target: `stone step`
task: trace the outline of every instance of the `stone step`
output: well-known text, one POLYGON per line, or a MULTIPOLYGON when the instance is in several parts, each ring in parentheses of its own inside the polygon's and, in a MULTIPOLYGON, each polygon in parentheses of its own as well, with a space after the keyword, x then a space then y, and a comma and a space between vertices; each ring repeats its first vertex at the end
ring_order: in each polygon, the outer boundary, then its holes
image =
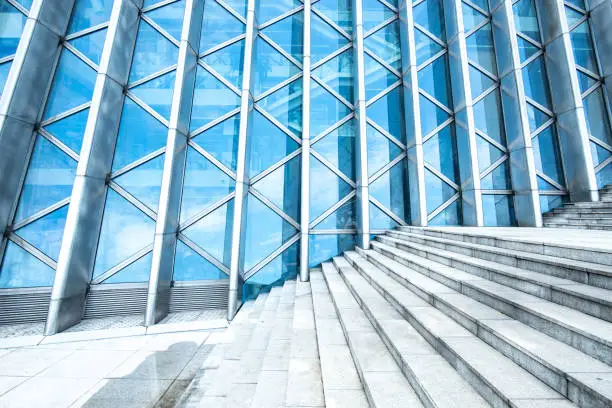
POLYGON ((607 217, 589 218, 584 218, 568 216, 564 216, 562 217, 555 217, 551 219, 546 220, 547 223, 557 223, 555 222, 563 223, 571 225, 597 225, 608 226, 612 225, 612 218, 607 217))
POLYGON ((425 407, 430 408, 434 406, 423 404, 395 361, 387 348, 352 295, 341 277, 330 263, 324 263, 322 267, 325 280, 330 296, 333 309, 336 313, 353 360, 369 402, 372 408, 403 407, 425 407))
POLYGON ((498 263, 494 261, 476 258, 466 255, 427 245, 387 236, 378 236, 377 240, 385 244, 455 268, 474 275, 521 291, 580 311, 607 321, 612 321, 612 291, 537 272, 498 263))
POLYGON ((371 248, 473 299, 485 304, 542 332, 608 364, 612 364, 612 324, 575 310, 473 275, 439 263, 378 242, 373 240, 371 248))
POLYGON ((570 209, 563 209, 559 210, 555 210, 555 211, 543 214, 543 218, 546 220, 551 219, 593 219, 608 218, 612 217, 612 210, 608 211, 582 210, 570 209))
MULTIPOLYGON (((372 264, 363 265, 362 275, 349 265, 346 258, 334 258, 334 262, 354 295, 380 334, 405 364, 409 365, 417 362, 436 367, 438 377, 435 391, 450 399, 450 406, 478 406, 480 398, 485 400, 493 407, 508 407, 529 402, 533 406, 544 406, 552 400, 559 402, 565 401, 565 406, 573 406, 561 395, 475 336, 438 310, 424 302, 372 264), (419 336, 422 343, 419 347, 406 343, 405 337, 419 336), (452 391, 442 389, 442 378, 448 383, 458 387, 452 391), (389 287, 391 292, 378 291, 382 285, 389 287), (402 321, 405 325, 390 325, 389 321, 402 321), (469 397, 473 398, 480 397, 471 401, 463 398, 469 397)), ((350 252, 344 256, 351 256, 350 252)))
POLYGON ((612 266, 589 262, 572 260, 529 252, 472 243, 394 230, 387 232, 388 236, 451 251, 462 254, 499 263, 546 274, 606 289, 612 289, 612 266))
POLYGON ((344 258, 363 274, 373 273, 368 266, 372 265, 396 281, 391 281, 384 276, 381 280, 379 272, 372 277, 373 282, 386 298, 404 299, 409 296, 405 291, 397 287, 398 283, 453 319, 458 323, 564 396, 582 406, 597 407, 612 406, 612 367, 601 362, 516 320, 509 317, 488 306, 459 293, 375 251, 370 250, 357 253, 346 253, 344 258))
POLYGON ((578 208, 587 209, 585 208, 594 209, 612 209, 612 202, 606 201, 598 201, 594 202, 580 202, 568 203, 564 204, 563 208, 578 208))
MULTIPOLYGON (((603 248, 586 243, 582 243, 578 239, 569 236, 565 243, 550 239, 549 234, 540 228, 532 228, 528 229, 520 228, 510 229, 516 233, 509 235, 487 232, 488 228, 472 228, 424 227, 402 226, 398 230, 409 232, 473 243, 540 254, 581 261, 587 259, 591 262, 608 265, 612 265, 612 251, 608 248, 603 248)), ((608 238, 608 232, 604 236, 608 238)))
POLYGON ((568 229, 591 230, 596 230, 607 231, 612 230, 612 225, 595 225, 576 223, 572 223, 560 221, 558 222, 545 221, 543 226, 547 228, 564 228, 568 229))

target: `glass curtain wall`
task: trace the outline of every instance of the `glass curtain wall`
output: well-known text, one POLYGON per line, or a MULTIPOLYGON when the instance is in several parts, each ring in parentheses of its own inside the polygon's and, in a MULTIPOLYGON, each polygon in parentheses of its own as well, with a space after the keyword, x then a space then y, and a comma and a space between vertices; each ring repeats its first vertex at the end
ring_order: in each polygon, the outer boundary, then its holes
POLYGON ((31 0, 0 0, 0 96, 1 96, 20 40, 31 4, 31 0))
MULTIPOLYGON (((104 44, 113 1, 109 0, 95 2, 76 0, 49 92, 46 104, 41 115, 41 125, 38 131, 14 217, 0 272, 0 288, 33 287, 52 286, 74 179, 100 58, 104 44)), ((0 32, 11 29, 1 25, 0 32)), ((4 2, 3 7, 15 7, 4 2)), ((16 22, 22 18, 19 10, 16 22)))

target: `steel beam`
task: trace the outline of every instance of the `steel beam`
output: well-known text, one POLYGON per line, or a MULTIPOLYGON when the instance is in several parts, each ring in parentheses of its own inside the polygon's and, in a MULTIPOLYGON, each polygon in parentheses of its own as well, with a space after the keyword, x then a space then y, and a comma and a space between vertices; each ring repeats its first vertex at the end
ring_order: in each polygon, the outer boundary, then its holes
POLYGON ((301 180, 301 203, 300 226, 301 233, 300 250, 300 280, 304 282, 309 280, 309 235, 310 205, 310 143, 310 101, 311 79, 311 54, 310 56, 311 44, 310 30, 311 22, 311 0, 304 0, 303 35, 303 59, 302 63, 303 69, 302 124, 301 180))

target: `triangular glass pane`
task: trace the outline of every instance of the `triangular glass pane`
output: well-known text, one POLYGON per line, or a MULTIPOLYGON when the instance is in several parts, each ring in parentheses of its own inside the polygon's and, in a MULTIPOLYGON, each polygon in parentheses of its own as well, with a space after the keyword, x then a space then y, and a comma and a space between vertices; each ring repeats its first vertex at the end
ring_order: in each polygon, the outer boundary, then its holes
POLYGON ((356 211, 355 200, 351 199, 340 207, 335 211, 314 227, 314 230, 327 230, 348 229, 352 229, 356 228, 356 211))
POLYGON ((599 170, 596 174, 596 176, 597 184, 599 188, 603 188, 605 186, 612 184, 612 163, 606 166, 602 169, 599 170))
POLYGON ((432 212, 451 198, 456 192, 456 190, 435 175, 427 169, 425 169, 425 179, 427 202, 427 210, 428 214, 432 212))
POLYGON ((228 5, 232 10, 236 12, 243 17, 246 17, 247 7, 247 1, 245 0, 224 0, 224 3, 228 5))
POLYGON ((588 132, 590 136, 596 138, 609 145, 612 145, 612 133, 607 114, 603 95, 601 86, 599 88, 587 96, 583 101, 588 132))
POLYGON ((81 52, 95 64, 99 64, 102 53, 107 32, 107 28, 105 28, 87 35, 79 37, 68 42, 74 46, 77 50, 81 52))
POLYGON ((441 40, 445 42, 445 35, 444 14, 443 14, 441 1, 437 0, 427 0, 420 3, 413 8, 413 16, 414 22, 422 27, 441 40))
POLYGON ((255 96, 259 95, 300 72, 300 69, 261 38, 257 38, 255 44, 255 55, 256 55, 254 71, 254 86, 255 96))
POLYGON ((355 235, 351 234, 312 234, 308 237, 309 243, 309 267, 318 267, 323 262, 329 261, 334 257, 342 254, 343 252, 351 250, 355 247, 355 235))
POLYGON ((401 86, 390 91, 367 108, 367 116, 391 135, 400 141, 404 141, 404 127, 402 107, 403 106, 401 89, 401 86))
POLYGON ((147 8, 162 2, 163 0, 144 0, 143 3, 143 9, 146 8, 147 8))
POLYGON ((456 165, 457 163, 457 157, 456 146, 453 133, 450 126, 448 126, 426 141, 423 146, 424 160, 451 180, 457 182, 456 172, 457 173, 456 165))
POLYGON ((328 161, 335 166, 344 174, 354 181, 355 177, 355 125, 354 120, 350 120, 327 135, 312 145, 313 149, 328 161))
POLYGON ((399 23, 394 21, 367 37, 364 41, 364 45, 371 51, 378 56, 390 66, 396 70, 401 72, 401 53, 400 46, 399 23))
POLYGON ((55 271, 19 246, 11 241, 8 240, 0 272, 0 288, 48 287, 53 286, 55 271))
POLYGON ((486 24, 466 39, 466 46, 469 60, 493 74, 493 75, 497 75, 497 70, 495 56, 493 39, 490 24, 486 24))
POLYGON ((0 65, 0 96, 1 96, 9 74, 12 63, 11 61, 1 64, 0 65))
POLYGON ((114 179, 114 181, 137 199, 143 203, 152 210, 157 212, 161 188, 161 183, 164 165, 164 161, 165 155, 163 154, 147 162, 114 179))
POLYGON ((539 176, 537 176, 538 188, 539 190, 548 191, 558 191, 558 189, 554 186, 539 176))
POLYGON ((72 34, 103 23, 109 21, 114 0, 81 0, 75 2, 71 17, 67 34, 72 34))
POLYGON ((405 219, 405 209, 406 197, 404 194, 404 185, 406 185, 405 176, 406 174, 405 161, 400 161, 369 185, 369 192, 370 196, 376 199, 380 203, 401 219, 405 219))
POLYGON ((194 251, 178 239, 175 255, 173 281, 189 281, 208 280, 227 279, 228 275, 223 272, 207 260, 194 251))
POLYGON ((53 123, 45 127, 46 130, 75 152, 76 154, 80 153, 84 133, 89 113, 89 109, 85 109, 53 123))
POLYGON ((420 65, 427 60, 442 50, 442 46, 434 41, 429 37, 416 28, 414 31, 415 37, 416 55, 417 65, 420 65))
POLYGON ((363 27, 364 33, 366 33, 375 27, 387 20, 393 17, 396 14, 390 9, 377 0, 363 0, 362 3, 363 27))
POLYGON ((296 229, 264 204, 253 196, 249 194, 245 210, 246 214, 244 260, 244 269, 248 271, 250 269, 281 246, 289 239, 297 233, 296 229))
POLYGON ((423 136, 428 134, 445 121, 451 116, 428 99, 421 95, 420 94, 419 98, 421 122, 421 128, 423 136))
POLYGON ((268 1, 258 2, 256 8, 256 14, 259 25, 261 25, 298 7, 302 4, 300 0, 280 0, 272 2, 268 1))
POLYGON ((271 115, 283 125, 299 137, 301 137, 302 129, 302 82, 301 78, 294 81, 258 102, 258 105, 271 115))
POLYGON ((452 225, 459 225, 461 220, 459 203, 458 200, 451 204, 431 220, 429 221, 429 225, 433 226, 452 225))
POLYGON ((398 77, 392 73, 380 63, 366 53, 364 53, 365 77, 366 100, 369 100, 398 81, 398 77))
POLYGON ((482 172, 490 166, 497 160, 502 157, 504 153, 496 147, 488 142, 484 139, 477 135, 476 140, 478 156, 479 171, 482 172))
POLYGON ((341 96, 353 104, 353 65, 352 50, 347 50, 339 55, 313 70, 312 74, 337 92, 341 96))
POLYGON ((192 139, 197 144, 211 154, 218 160, 232 170, 236 169, 238 142, 240 120, 239 113, 231 117, 207 130, 201 134, 192 139))
POLYGON ((259 270, 245 282, 245 291, 257 290, 257 286, 272 286, 279 285, 288 280, 295 280, 298 273, 299 242, 295 242, 281 254, 277 256, 267 264, 259 270))
POLYGON ((68 204, 14 232, 18 235, 40 250, 52 259, 57 261, 59 255, 68 209, 68 204))
POLYGON ((478 97, 485 91, 494 85, 495 83, 491 78, 484 74, 476 68, 471 65, 469 65, 470 86, 473 99, 478 97))
POLYGON ((550 116, 535 107, 529 103, 526 104, 528 118, 530 127, 530 132, 532 133, 550 119, 550 116))
POLYGON ((511 186, 509 176, 509 172, 507 167, 508 161, 506 160, 493 170, 481 179, 481 189, 486 190, 502 190, 511 189, 511 186))
POLYGON ((597 83, 597 81, 590 76, 585 74, 579 70, 576 70, 578 77, 581 93, 583 93, 597 83))
POLYGON ((300 158, 299 156, 292 159, 284 165, 275 170, 253 185, 255 189, 268 199, 285 213, 295 220, 299 220, 300 205, 300 185, 299 181, 300 177, 300 158))
POLYGON ((517 36, 518 49, 521 62, 525 61, 540 50, 531 43, 519 36, 517 36))
POLYGON ((501 103, 498 90, 495 90, 479 101, 474 106, 474 111, 475 127, 502 145, 505 145, 505 141, 501 108, 501 103))
POLYGON ((225 42, 245 32, 245 25, 215 1, 206 1, 204 7, 204 11, 203 24, 201 33, 199 49, 200 53, 225 42))
POLYGON ((213 53, 203 58, 203 61, 209 65, 239 90, 242 88, 242 73, 243 69, 242 65, 244 60, 244 40, 240 40, 213 53))
POLYGON ((264 28, 261 32, 269 38, 276 44, 295 59, 300 62, 302 61, 303 53, 303 12, 297 12, 271 25, 264 28))
POLYGON ((77 163, 57 147, 42 136, 38 136, 30 161, 15 218, 15 223, 44 209, 66 198, 71 196, 73 183, 76 172, 77 163))
POLYGON ((150 252, 111 276, 103 281, 102 284, 127 283, 131 283, 148 282, 150 277, 152 258, 152 253, 150 252))
POLYGON ((446 55, 436 59, 418 72, 418 87, 427 93, 448 108, 451 106, 450 96, 451 94, 449 82, 449 72, 446 55))
POLYGON ((155 222, 113 190, 109 189, 108 191, 94 268, 94 277, 97 277, 147 246, 154 242, 155 222))
POLYGON ((568 25, 568 26, 571 30, 571 27, 577 23, 584 15, 570 7, 565 6, 565 12, 568 25))
POLYGON ((2 1, 0 4, 0 14, 2 17, 2 22, 0 25, 0 59, 12 55, 16 52, 26 21, 27 17, 15 7, 6 1, 2 1))
POLYGON ((346 32, 349 36, 352 32, 352 5, 350 0, 320 0, 313 4, 313 8, 319 11, 330 19, 346 32))
POLYGON ((310 180, 317 180, 310 185, 310 222, 315 219, 352 191, 352 187, 334 173, 327 167, 317 159, 311 156, 310 161, 310 180))
POLYGON ((120 169, 137 160, 165 146, 168 133, 168 129, 160 122, 129 98, 126 96, 123 108, 113 163, 112 167, 113 171, 120 169))
POLYGON ((185 15, 185 0, 179 0, 164 6, 160 7, 146 13, 145 15, 150 18, 165 31, 178 41, 180 41, 183 22, 185 15))
POLYGON ((216 209, 183 231, 184 234, 201 248, 220 262, 228 266, 230 264, 233 206, 234 202, 232 198, 231 200, 216 209))
POLYGON ((556 134, 553 126, 549 126, 535 137, 532 142, 533 149, 536 168, 547 176, 554 180, 563 187, 564 183, 563 171, 561 165, 561 159, 556 134))
POLYGON ((597 166, 612 155, 612 152, 604 148, 598 144, 592 141, 589 143, 593 161, 593 166, 597 166))
POLYGON ((572 4, 584 10, 585 8, 585 4, 584 0, 565 0, 572 4))
POLYGON ((311 119, 310 124, 311 135, 315 137, 348 115, 352 113, 352 110, 325 89, 313 81, 311 88, 311 111, 310 115, 311 119))
POLYGON ((367 148, 368 170, 369 176, 371 176, 402 153, 402 149, 370 125, 367 125, 367 148))
POLYGON ((130 83, 148 76, 172 65, 176 64, 178 59, 178 48, 170 41, 162 35, 150 25, 142 19, 139 24, 138 33, 129 79, 130 83))
POLYGON ((470 30, 485 20, 487 17, 469 5, 462 1, 462 12, 463 18, 464 28, 466 32, 470 30))
POLYGON ((516 30, 526 35, 537 42, 540 42, 540 36, 536 11, 535 8, 534 0, 518 0, 513 6, 514 18, 516 30))
POLYGON ((488 0, 470 0, 472 4, 473 4, 479 7, 484 11, 487 12, 489 11, 488 0))
POLYGON ((591 71, 591 72, 598 73, 598 68, 594 49, 589 27, 588 22, 585 21, 569 33, 573 47, 574 56, 576 64, 591 71))
POLYGON ((191 147, 188 147, 184 179, 180 221, 184 222, 201 210, 206 208, 229 194, 234 190, 235 182, 232 178, 223 172, 203 156, 191 147))
POLYGON ((254 111, 251 125, 252 129, 251 134, 258 137, 248 138, 249 148, 249 177, 253 177, 280 160, 293 152, 299 147, 298 143, 288 136, 275 125, 257 111, 254 111))
POLYGON ((96 72, 90 67, 68 50, 64 49, 62 52, 55 75, 52 88, 46 105, 44 119, 50 118, 90 101, 92 97, 96 79, 96 72))
POLYGON ((348 40, 337 31, 315 14, 313 12, 311 22, 311 55, 312 63, 315 63, 327 56, 348 43, 348 40))
POLYGON ((526 96, 534 100, 545 107, 551 106, 550 92, 543 60, 543 56, 539 56, 522 69, 522 74, 525 91, 526 96))
POLYGON ((202 67, 198 66, 197 71, 191 118, 190 131, 195 130, 222 116, 239 107, 240 103, 240 97, 233 91, 202 67))
POLYGON ((399 226, 399 224, 385 213, 379 208, 375 205, 370 202, 369 204, 370 214, 370 228, 374 230, 386 230, 393 229, 399 226))
POLYGON ((541 213, 545 213, 563 205, 568 199, 567 195, 550 195, 540 194, 539 198, 540 204, 541 213))
POLYGON ((170 113, 176 75, 176 71, 174 70, 170 72, 146 82, 130 90, 133 94, 167 120, 170 118, 170 113))

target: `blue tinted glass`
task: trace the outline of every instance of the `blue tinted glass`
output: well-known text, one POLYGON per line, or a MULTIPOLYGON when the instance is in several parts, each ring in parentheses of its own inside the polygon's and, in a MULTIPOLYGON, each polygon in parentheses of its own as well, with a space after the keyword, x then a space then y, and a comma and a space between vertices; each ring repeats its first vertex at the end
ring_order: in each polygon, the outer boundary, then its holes
POLYGON ((153 21, 175 39, 180 41, 183 22, 185 11, 184 12, 185 4, 185 0, 180 0, 168 5, 158 8, 146 13, 146 16, 150 17, 153 21))
POLYGON ((10 61, 0 65, 0 95, 1 97, 6 82, 8 78, 9 72, 12 64, 10 61))
POLYGON ((367 128, 367 135, 366 139, 367 143, 368 165, 368 170, 369 176, 371 176, 383 167, 402 153, 402 149, 370 125, 368 123, 367 128))
POLYGON ((612 164, 608 164, 608 165, 599 171, 596 175, 597 184, 599 188, 602 188, 607 185, 612 184, 612 164))
POLYGON ((224 0, 224 3, 228 5, 234 11, 243 17, 247 16, 246 15, 247 7, 247 1, 245 0, 224 0))
POLYGON ((565 6, 565 13, 569 29, 583 17, 583 14, 567 6, 565 6))
POLYGON ((275 125, 258 112, 253 113, 252 128, 252 135, 258 135, 258 137, 252 137, 247 140, 250 145, 248 150, 250 154, 249 159, 250 164, 249 169, 249 176, 252 177, 274 164, 284 157, 296 150, 299 146, 294 140, 289 137, 275 125))
POLYGON ((176 76, 176 72, 175 70, 146 82, 130 90, 133 94, 163 117, 169 119, 175 80, 176 76))
POLYGON ((401 55, 399 29, 399 23, 396 21, 387 25, 366 38, 364 41, 364 45, 376 55, 380 57, 393 68, 401 72, 401 55))
POLYGON ((216 209, 183 231, 184 234, 201 248, 228 267, 230 264, 233 205, 233 199, 227 203, 216 209))
POLYGON ((319 216, 352 191, 351 186, 339 177, 317 159, 311 156, 310 161, 310 179, 317 182, 311 183, 310 190, 310 211, 311 221, 319 216))
POLYGON ((89 108, 55 122, 45 127, 45 129, 78 154, 80 151, 84 132, 89 112, 89 108))
POLYGON ((538 24, 534 1, 535 0, 520 0, 513 5, 513 9, 515 18, 514 18, 516 30, 528 36, 536 41, 540 42, 540 37, 538 24))
POLYGON ((392 229, 396 228, 399 224, 392 218, 384 212, 379 208, 370 202, 369 206, 370 226, 372 230, 385 230, 392 229))
POLYGON ((28 10, 31 8, 33 1, 34 0, 16 0, 16 2, 20 4, 25 8, 28 10))
POLYGON ((96 78, 96 72, 68 50, 64 49, 61 54, 50 95, 46 105, 44 118, 49 118, 90 101, 92 96, 96 78))
POLYGON ((107 32, 106 28, 84 36, 79 37, 68 42, 81 52, 95 64, 99 64, 102 53, 107 32))
POLYGON ((111 12, 114 0, 79 0, 75 2, 68 30, 68 33, 74 33, 99 24, 106 22, 110 19, 111 12))
POLYGON ((228 113, 239 106, 240 102, 240 97, 220 81, 202 67, 198 66, 197 70, 195 88, 191 117, 191 132, 228 113))
POLYGON ((558 191, 559 189, 555 186, 542 178, 538 174, 537 179, 538 185, 538 189, 542 191, 558 191))
POLYGON ((477 135, 476 137, 478 156, 478 163, 479 171, 481 172, 491 166, 494 162, 502 157, 504 153, 496 147, 491 144, 481 137, 477 135))
POLYGON ((429 221, 429 225, 433 226, 448 225, 459 225, 461 220, 460 211, 461 211, 458 199, 447 207, 441 212, 429 221))
POLYGON ((332 257, 340 255, 344 252, 353 249, 355 245, 355 239, 353 235, 343 234, 337 235, 309 235, 309 266, 314 267, 323 262, 329 261, 332 257))
POLYGON ((583 93, 594 85, 595 85, 596 81, 596 80, 591 77, 578 70, 576 71, 577 73, 579 82, 581 93, 583 93))
POLYGON ((369 189, 370 195, 382 204, 400 218, 404 219, 404 204, 406 201, 404 194, 404 185, 405 167, 404 160, 394 166, 370 184, 369 189))
MULTIPOLYGON (((349 102, 353 103, 353 65, 352 50, 347 50, 312 71, 312 74, 334 90, 341 96, 349 102)), ((366 54, 364 58, 369 58, 366 54)), ((366 79, 366 83, 370 83, 366 79)))
POLYGON ((36 213, 63 199, 70 197, 76 170, 77 163, 44 137, 38 136, 36 142, 29 165, 15 218, 16 222, 36 213))
POLYGON ((256 8, 257 6, 256 12, 257 20, 260 25, 268 21, 300 6, 301 2, 298 0, 280 0, 272 2, 269 1, 257 2, 256 8))
POLYGON ((215 1, 206 1, 204 7, 204 11, 203 24, 201 32, 200 45, 200 53, 225 42, 245 32, 245 25, 237 19, 224 8, 215 1))
POLYGON ((585 8, 585 1, 583 0, 564 0, 584 10, 585 8))
POLYGON ((367 116, 375 122, 390 134, 400 141, 404 141, 403 101, 402 98, 401 87, 397 87, 379 99, 367 108, 367 116))
POLYGON ((471 30, 471 29, 479 24, 485 20, 486 16, 467 4, 462 1, 462 11, 464 27, 466 32, 471 30))
POLYGON ((262 285, 278 285, 287 280, 296 278, 298 271, 299 242, 296 242, 287 249, 281 254, 276 257, 245 282, 245 292, 247 292, 254 289, 253 286, 262 285))
POLYGON ((365 33, 387 20, 393 17, 396 14, 390 9, 377 0, 362 0, 363 28, 365 33))
POLYGON ((352 113, 352 110, 322 87, 313 81, 311 88, 311 118, 310 127, 312 136, 316 136, 348 115, 352 113))
POLYGON ((490 24, 487 24, 481 28, 466 39, 466 44, 468 56, 470 60, 494 75, 497 73, 492 33, 490 24))
POLYGON ((322 59, 348 43, 348 40, 337 31, 315 14, 313 13, 311 23, 311 58, 313 63, 314 63, 322 59))
MULTIPOLYGON (((413 16, 414 22, 418 24, 443 41, 445 40, 445 34, 444 17, 440 0, 427 0, 420 3, 413 8, 413 16)), ((416 30, 414 34, 417 34, 416 30)))
POLYGON ((482 197, 484 220, 484 226, 511 226, 515 224, 513 206, 511 196, 507 195, 483 195, 482 197))
POLYGON ((54 278, 55 271, 45 264, 11 241, 8 241, 0 273, 0 288, 39 287, 52 286, 54 278))
POLYGON ((323 220, 314 227, 315 230, 325 230, 348 229, 352 229, 356 228, 356 213, 355 200, 353 199, 344 204, 323 220))
POLYGON ((236 170, 237 149, 240 120, 239 114, 237 114, 214 126, 192 139, 193 141, 215 157, 218 160, 232 170, 236 170))
POLYGON ((529 103, 527 103, 527 112, 530 126, 530 130, 532 133, 550 119, 550 116, 549 116, 529 103))
POLYGON ((540 202, 541 212, 544 213, 552 210, 555 208, 562 206, 566 199, 564 196, 552 195, 540 195, 540 202))
POLYGON ((562 168, 561 167, 561 159, 558 146, 557 139, 553 126, 550 126, 537 135, 533 140, 533 148, 535 161, 537 169, 560 184, 564 185, 562 168))
POLYGON ((457 156, 455 142, 453 132, 451 127, 447 126, 423 144, 423 148, 424 160, 433 166, 451 180, 456 181, 457 179, 457 169, 456 171, 457 156))
POLYGON ((14 7, 4 0, 0 4, 0 58, 15 54, 26 21, 26 17, 14 7))
POLYGON ((598 68, 597 64, 589 27, 586 21, 571 31, 570 35, 576 64, 585 68, 595 73, 598 73, 598 68))
POLYGON ((242 66, 244 58, 244 39, 223 48, 203 58, 203 61, 209 65, 239 90, 242 88, 242 66))
POLYGON ((532 44, 522 38, 518 36, 517 37, 518 49, 521 62, 523 62, 536 53, 539 49, 532 44))
POLYGON ((149 279, 153 254, 149 253, 148 254, 127 266, 103 281, 104 284, 117 283, 126 283, 147 282, 149 279))
POLYGON ((59 255, 68 209, 68 204, 59 209, 23 227, 16 231, 18 235, 36 247, 51 258, 57 261, 59 255))
POLYGON ((270 114, 283 125, 299 137, 301 137, 302 127, 302 80, 300 78, 263 99, 257 102, 263 109, 270 114))
POLYGON ((172 65, 176 64, 178 57, 178 49, 174 44, 143 20, 139 22, 138 34, 129 78, 129 82, 133 82, 137 80, 141 79, 172 65))
POLYGON ((612 146, 612 134, 605 106, 601 87, 590 94, 583 100, 588 131, 590 135, 612 146))
POLYGON ((507 161, 505 161, 502 163, 492 171, 481 179, 481 188, 484 190, 500 190, 511 189, 509 174, 507 167, 507 161))
POLYGON ((522 74, 526 95, 542 105, 546 107, 550 107, 550 94, 542 55, 522 69, 522 74))
POLYGON ((287 17, 261 30, 262 34, 263 33, 288 54, 298 61, 302 62, 303 50, 303 16, 302 12, 298 12, 287 17))
POLYGON ((441 57, 436 59, 418 72, 418 82, 419 88, 428 93, 428 94, 447 107, 451 107, 450 96, 449 73, 446 55, 441 57))
POLYGON ((254 188, 285 213, 295 220, 299 219, 300 205, 300 157, 298 156, 290 160, 289 162, 275 170, 264 178, 253 185, 254 188))
POLYGON ((154 211, 157 211, 161 188, 161 182, 164 164, 164 156, 163 154, 153 159, 118 177, 114 181, 122 187, 129 193, 154 211))
POLYGON ((505 140, 503 132, 503 122, 501 116, 501 105, 498 90, 495 90, 479 101, 474 107, 474 116, 476 128, 486 134, 493 139, 503 145, 505 144, 505 140))
POLYGON ((472 94, 472 98, 475 98, 494 85, 495 83, 491 78, 484 74, 476 68, 469 64, 470 89, 472 94))
POLYGON ((434 55, 442 50, 442 46, 434 41, 426 35, 419 30, 415 28, 414 32, 415 36, 416 54, 416 58, 418 66, 423 63, 434 55))
POLYGON ((364 54, 365 76, 366 100, 369 100, 398 81, 398 77, 392 73, 380 63, 366 53, 364 54))
POLYGON ((254 62, 254 90, 256 96, 270 89, 300 72, 300 69, 261 38, 257 38, 255 45, 255 54, 257 57, 254 62))
POLYGON ((227 279, 228 275, 224 273, 208 261, 179 240, 177 246, 175 255, 174 272, 173 281, 187 281, 208 280, 227 279))
POLYGON ((313 8, 321 12, 349 34, 352 34, 352 11, 351 7, 352 5, 350 0, 320 0, 313 5, 313 8))
POLYGON ((593 166, 597 166, 605 160, 612 155, 612 153, 598 144, 590 140, 590 144, 591 152, 593 160, 593 166))
POLYGON ((419 106, 421 122, 421 128, 423 136, 427 135, 449 118, 449 114, 436 105, 428 99, 420 95, 419 98, 419 106))
POLYGON ((350 120, 327 135, 312 145, 312 149, 324 157, 328 161, 339 169, 345 175, 354 180, 355 176, 355 125, 353 120, 350 120))

